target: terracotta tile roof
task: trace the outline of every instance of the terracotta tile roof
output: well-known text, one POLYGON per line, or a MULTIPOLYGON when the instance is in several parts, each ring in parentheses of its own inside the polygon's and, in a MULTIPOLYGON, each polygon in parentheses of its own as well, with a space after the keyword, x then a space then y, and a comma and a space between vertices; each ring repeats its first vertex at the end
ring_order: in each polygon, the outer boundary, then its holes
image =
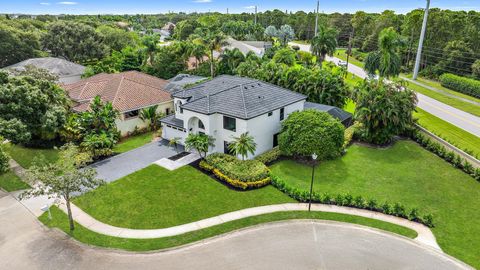
POLYGON ((113 107, 122 112, 124 112, 146 107, 156 104, 171 101, 173 97, 164 89, 168 81, 161 79, 136 71, 130 71, 116 74, 99 74, 72 84, 62 86, 68 93, 71 99, 80 104, 73 108, 76 111, 84 111, 88 110, 90 101, 96 96, 100 96, 102 100, 112 102, 113 107))

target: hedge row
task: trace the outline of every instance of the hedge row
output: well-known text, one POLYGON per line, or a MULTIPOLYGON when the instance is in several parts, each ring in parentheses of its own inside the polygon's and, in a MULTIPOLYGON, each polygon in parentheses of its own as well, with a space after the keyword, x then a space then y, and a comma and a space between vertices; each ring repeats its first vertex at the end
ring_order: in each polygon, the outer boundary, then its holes
POLYGON ((463 77, 448 73, 446 73, 442 75, 441 74, 440 79, 441 85, 445 87, 480 99, 480 81, 464 77, 463 77))
POLYGON ((255 181, 251 181, 247 182, 232 178, 223 173, 218 169, 214 168, 214 167, 204 160, 202 160, 199 164, 200 168, 201 168, 206 171, 211 172, 220 180, 228 184, 233 187, 244 190, 258 188, 268 185, 271 181, 271 178, 268 176, 265 178, 255 181))
POLYGON ((257 160, 263 163, 264 164, 268 164, 272 162, 277 160, 281 156, 281 152, 279 147, 277 146, 273 148, 272 149, 261 154, 254 158, 257 160))
POLYGON ((480 180, 480 168, 474 168, 472 164, 463 158, 459 155, 452 151, 447 149, 446 147, 439 143, 431 139, 427 136, 418 131, 414 131, 412 135, 412 139, 428 150, 450 163, 454 166, 462 170, 466 173, 470 175, 479 182, 480 180))
MULTIPOLYGON (((400 203, 391 204, 387 202, 380 204, 374 199, 367 199, 360 196, 353 197, 351 194, 340 194, 333 196, 327 193, 321 194, 313 191, 312 196, 312 202, 332 205, 345 206, 374 211, 407 219, 419 223, 423 224, 429 227, 434 227, 433 218, 432 214, 420 215, 420 214, 417 208, 408 209, 400 203)), ((290 186, 278 177, 271 174, 271 181, 272 185, 292 198, 301 202, 308 202, 310 197, 309 191, 298 189, 290 186)))

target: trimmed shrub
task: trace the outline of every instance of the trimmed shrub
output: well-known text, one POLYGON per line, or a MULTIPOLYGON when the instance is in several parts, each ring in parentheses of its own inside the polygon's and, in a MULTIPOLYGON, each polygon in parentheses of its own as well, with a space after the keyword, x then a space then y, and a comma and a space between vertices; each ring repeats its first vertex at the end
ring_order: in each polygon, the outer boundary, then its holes
POLYGON ((446 74, 441 75, 440 78, 441 85, 445 87, 461 93, 466 94, 480 99, 480 81, 473 79, 463 77, 448 73, 444 73, 446 74))
POLYGON ((269 169, 264 164, 257 160, 248 160, 242 161, 233 156, 221 153, 215 153, 206 157, 205 160, 201 161, 199 165, 202 169, 213 173, 218 179, 236 188, 243 189, 243 190, 262 187, 270 183, 269 169))
POLYGON ((357 123, 356 121, 354 124, 346 129, 345 130, 344 135, 344 139, 343 148, 345 148, 350 145, 351 142, 354 136, 356 129, 359 125, 358 121, 357 123))
POLYGON ((281 156, 281 152, 278 146, 277 146, 268 151, 261 154, 256 157, 255 159, 265 164, 268 164, 273 162, 277 160, 281 156))
MULTIPOLYGON (((3 150, 1 146, 0 147, 0 174, 7 172, 9 169, 9 158, 5 152, 3 150)), ((0 139, 0 144, 2 143, 0 139)))
MULTIPOLYGON (((423 224, 429 227, 434 227, 433 218, 432 214, 425 214, 422 219, 417 208, 412 208, 409 212, 406 207, 399 203, 392 204, 385 202, 379 207, 376 200, 372 199, 366 199, 361 196, 356 196, 355 198, 350 194, 337 194, 335 197, 325 192, 323 195, 313 192, 312 195, 312 202, 317 203, 354 207, 361 209, 365 209, 378 212, 403 218, 419 223, 423 224)), ((275 175, 270 176, 272 185, 292 198, 300 202, 309 202, 309 192, 306 190, 302 190, 292 187, 275 175)))

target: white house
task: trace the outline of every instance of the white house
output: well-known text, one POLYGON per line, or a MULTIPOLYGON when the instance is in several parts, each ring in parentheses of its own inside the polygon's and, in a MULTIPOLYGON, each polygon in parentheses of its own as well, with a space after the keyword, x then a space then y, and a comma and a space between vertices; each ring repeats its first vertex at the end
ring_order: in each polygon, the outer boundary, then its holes
POLYGON ((164 80, 136 71, 129 71, 115 74, 99 74, 72 84, 62 86, 67 92, 74 103, 73 111, 82 112, 88 110, 91 102, 96 96, 100 96, 103 102, 111 102, 113 107, 121 113, 116 121, 117 127, 123 137, 138 128, 145 128, 148 124, 139 118, 141 110, 158 104, 157 112, 167 115, 173 113, 173 105, 172 98, 169 92, 165 90, 168 81, 164 80))
POLYGON ((281 123, 292 112, 305 110, 306 96, 268 83, 248 78, 224 75, 193 87, 173 93, 175 113, 162 119, 162 138, 169 140, 176 137, 180 138, 182 145, 189 133, 203 133, 211 136, 216 140, 210 152, 221 152, 228 153, 228 144, 243 133, 248 132, 254 139, 257 145, 256 152, 252 157, 269 150, 277 145, 277 138, 281 128, 281 123))

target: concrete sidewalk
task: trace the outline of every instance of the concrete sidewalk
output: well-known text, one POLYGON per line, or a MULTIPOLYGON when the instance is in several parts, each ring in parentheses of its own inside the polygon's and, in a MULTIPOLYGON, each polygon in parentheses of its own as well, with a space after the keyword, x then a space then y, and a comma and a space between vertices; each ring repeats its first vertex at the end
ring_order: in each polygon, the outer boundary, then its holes
MULTIPOLYGON (((139 239, 148 239, 174 236, 210 227, 232 221, 259 215, 278 212, 299 211, 308 211, 308 204, 302 203, 288 203, 250 208, 232 212, 213 217, 190 223, 168 228, 156 229, 145 229, 147 230, 122 228, 109 225, 101 222, 95 219, 83 211, 79 208, 72 204, 72 213, 75 221, 92 231, 102 234, 115 237, 139 239)), ((404 219, 376 212, 365 210, 331 205, 313 204, 312 211, 331 212, 364 217, 384 221, 406 227, 416 231, 418 235, 414 240, 420 243, 434 248, 441 251, 436 241, 435 237, 429 228, 421 224, 404 219)), ((65 213, 67 210, 65 204, 61 204, 60 207, 65 213)))

